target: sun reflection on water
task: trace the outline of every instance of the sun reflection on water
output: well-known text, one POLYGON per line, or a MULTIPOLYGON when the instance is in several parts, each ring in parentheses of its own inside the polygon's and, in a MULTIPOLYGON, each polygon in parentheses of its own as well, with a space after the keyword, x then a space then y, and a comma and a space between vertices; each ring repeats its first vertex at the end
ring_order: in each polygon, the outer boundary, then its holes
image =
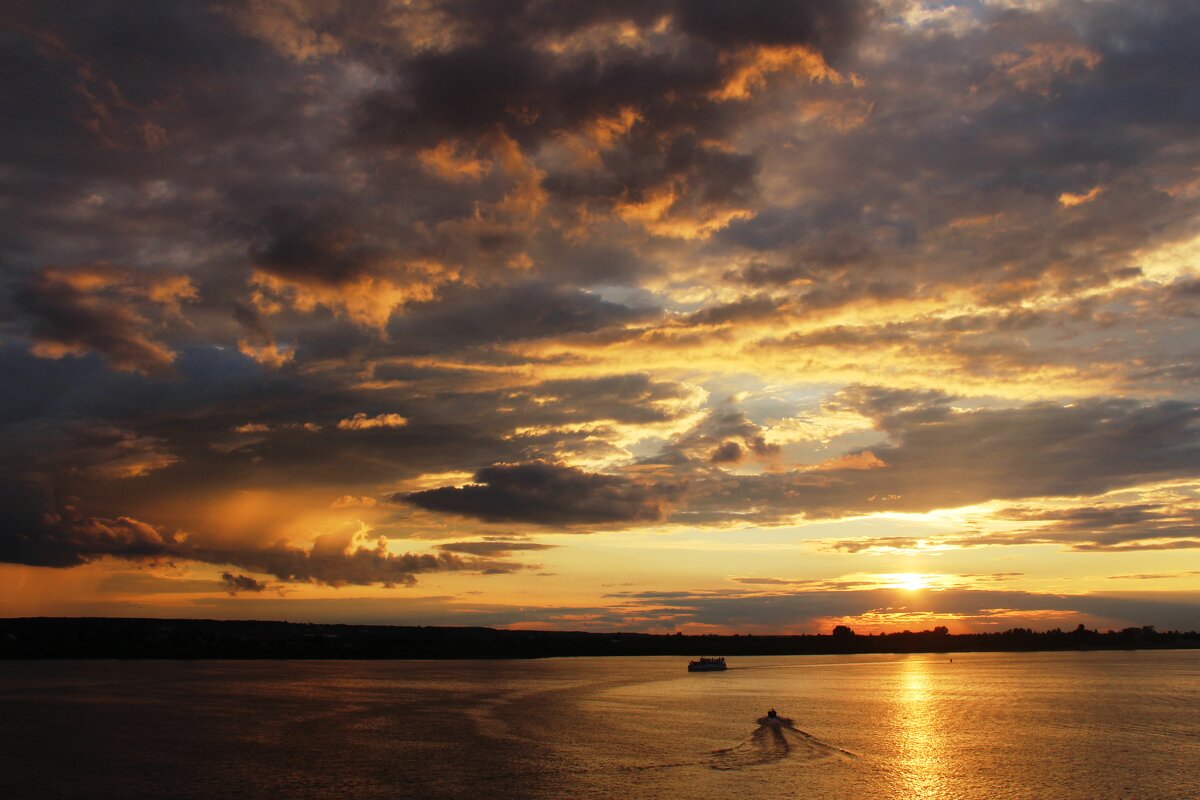
POLYGON ((947 798, 944 757, 946 746, 944 731, 937 718, 929 661, 916 658, 905 661, 900 672, 896 699, 898 760, 903 791, 901 796, 912 798, 947 798))

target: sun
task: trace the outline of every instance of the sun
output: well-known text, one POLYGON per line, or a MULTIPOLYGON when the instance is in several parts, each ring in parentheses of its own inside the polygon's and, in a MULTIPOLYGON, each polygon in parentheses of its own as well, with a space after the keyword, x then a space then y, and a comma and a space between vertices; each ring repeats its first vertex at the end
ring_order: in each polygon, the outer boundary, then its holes
POLYGON ((889 576, 893 586, 910 591, 917 591, 928 587, 928 576, 918 573, 900 573, 889 576))

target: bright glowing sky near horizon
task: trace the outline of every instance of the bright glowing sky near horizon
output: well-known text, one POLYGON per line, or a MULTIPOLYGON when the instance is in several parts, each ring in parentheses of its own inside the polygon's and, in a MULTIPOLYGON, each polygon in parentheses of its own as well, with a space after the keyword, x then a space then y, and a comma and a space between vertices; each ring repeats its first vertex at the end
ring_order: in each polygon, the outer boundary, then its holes
POLYGON ((550 2, 531 0, 267 0, 167 3, 8 2, 0 13, 0 427, 0 615, 125 615, 662 631, 815 632, 843 622, 862 632, 947 626, 956 632, 1061 626, 1200 628, 1200 10, 1193 0, 897 0, 550 2))

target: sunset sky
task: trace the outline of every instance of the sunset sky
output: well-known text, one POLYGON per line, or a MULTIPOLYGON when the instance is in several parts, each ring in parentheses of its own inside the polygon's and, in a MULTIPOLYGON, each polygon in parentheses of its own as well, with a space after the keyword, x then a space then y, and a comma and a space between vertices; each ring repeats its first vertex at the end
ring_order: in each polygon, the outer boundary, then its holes
POLYGON ((1144 625, 1200 629, 1200 2, 1189 0, 748 1, 258 0, 247 2, 14 2, 0 13, 0 614, 238 618, 668 632, 819 632, 843 622, 861 632, 948 627, 954 632, 1144 625))

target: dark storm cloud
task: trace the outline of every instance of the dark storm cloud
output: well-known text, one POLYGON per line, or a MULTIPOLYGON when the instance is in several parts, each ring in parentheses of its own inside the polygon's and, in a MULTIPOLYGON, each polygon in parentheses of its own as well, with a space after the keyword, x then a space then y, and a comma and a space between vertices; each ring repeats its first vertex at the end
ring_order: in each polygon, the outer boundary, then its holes
POLYGON ((444 487, 395 497, 428 510, 474 517, 487 521, 518 521, 550 526, 606 525, 655 522, 663 518, 666 506, 679 489, 671 486, 642 486, 624 477, 586 472, 576 468, 545 462, 535 462, 518 465, 498 465, 479 470, 474 477, 474 483, 459 487, 444 487))
POLYGON ((140 559, 166 555, 173 543, 167 540, 152 526, 123 515, 113 519, 84 515, 68 497, 57 503, 52 484, 44 475, 0 472, 0 507, 3 515, 0 527, 0 561, 50 567, 76 566, 106 556, 140 559))

